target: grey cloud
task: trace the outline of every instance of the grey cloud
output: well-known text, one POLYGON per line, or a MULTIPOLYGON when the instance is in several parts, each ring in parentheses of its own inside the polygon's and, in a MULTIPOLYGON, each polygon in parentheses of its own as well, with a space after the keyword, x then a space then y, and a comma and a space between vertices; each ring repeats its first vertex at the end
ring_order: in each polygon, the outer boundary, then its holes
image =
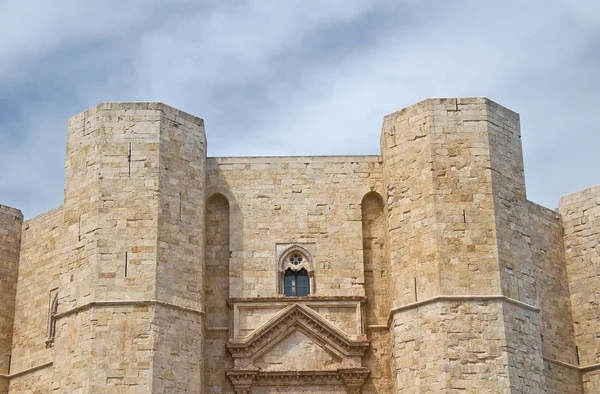
POLYGON ((101 101, 162 101, 206 119, 210 155, 369 154, 377 153, 383 115, 431 96, 487 96, 521 114, 528 192, 530 199, 552 208, 563 194, 600 183, 600 158, 595 149, 600 139, 593 114, 600 103, 597 69, 600 64, 600 4, 595 1, 530 1, 480 2, 317 0, 221 2, 181 1, 167 3, 158 1, 96 2, 63 1, 61 9, 44 2, 4 2, 0 9, 0 33, 11 40, 0 43, 0 138, 11 143, 0 143, 0 164, 21 163, 0 177, 0 202, 22 208, 29 217, 62 203, 65 119, 101 101), (29 115, 38 111, 42 114, 33 119, 29 115))

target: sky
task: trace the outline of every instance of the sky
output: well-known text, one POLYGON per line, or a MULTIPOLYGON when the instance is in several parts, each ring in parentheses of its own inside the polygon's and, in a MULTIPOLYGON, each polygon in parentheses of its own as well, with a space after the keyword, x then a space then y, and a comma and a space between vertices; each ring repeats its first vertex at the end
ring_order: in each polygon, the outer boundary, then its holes
POLYGON ((209 156, 310 155, 379 154, 379 139, 383 116, 429 97, 484 96, 520 114, 528 199, 553 209, 562 195, 600 184, 600 0, 509 0, 497 1, 475 0, 240 0, 236 1, 146 0, 57 0, 0 0, 0 204, 20 208, 27 219, 62 204, 67 119, 103 101, 160 101, 205 119, 209 156))

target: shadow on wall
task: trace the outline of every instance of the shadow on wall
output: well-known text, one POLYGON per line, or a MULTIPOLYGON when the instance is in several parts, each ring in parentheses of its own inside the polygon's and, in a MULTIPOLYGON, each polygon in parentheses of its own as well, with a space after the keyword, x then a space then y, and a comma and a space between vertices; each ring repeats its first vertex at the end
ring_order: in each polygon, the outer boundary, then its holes
MULTIPOLYGON (((206 203, 205 226, 206 241, 205 254, 205 273, 204 277, 205 301, 206 340, 204 347, 204 359, 205 391, 210 392, 234 392, 234 388, 224 372, 233 368, 233 359, 225 347, 229 339, 230 313, 227 301, 231 296, 230 285, 230 275, 236 270, 230 266, 231 258, 233 253, 232 242, 232 224, 231 206, 230 201, 224 194, 228 194, 233 201, 231 194, 227 192, 211 192, 209 196, 206 203)), ((236 250, 243 250, 243 245, 237 243, 236 250)), ((241 236, 237 239, 241 240, 241 236)))

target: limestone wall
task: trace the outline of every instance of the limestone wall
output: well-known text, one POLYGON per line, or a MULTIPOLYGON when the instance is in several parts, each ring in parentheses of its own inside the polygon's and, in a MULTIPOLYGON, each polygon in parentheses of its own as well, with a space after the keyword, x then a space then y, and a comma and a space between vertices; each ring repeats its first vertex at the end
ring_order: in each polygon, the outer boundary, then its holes
POLYGON ((229 296, 229 255, 230 225, 229 204, 226 198, 220 194, 216 194, 208 198, 206 209, 206 265, 205 288, 206 322, 207 327, 204 357, 205 390, 206 394, 229 393, 234 393, 233 387, 223 371, 233 368, 233 361, 226 349, 226 345, 229 338, 230 316, 227 300, 229 296))
POLYGON ((528 273, 533 278, 533 259, 526 253, 520 253, 524 244, 513 229, 528 226, 521 219, 520 203, 525 199, 522 159, 517 115, 486 99, 471 98, 467 99, 430 99, 384 117, 382 147, 388 212, 391 314, 391 332, 394 338, 396 388, 398 392, 426 380, 428 387, 437 390, 450 389, 467 391, 510 390, 516 393, 541 393, 545 391, 540 330, 540 319, 535 288, 520 304, 518 296, 503 291, 504 266, 528 273), (459 362, 453 367, 445 368, 448 348, 468 356, 476 343, 485 358, 459 362), (468 303, 455 314, 453 329, 446 323, 442 307, 435 308, 428 303, 445 303, 454 300, 468 303), (421 327, 431 321, 439 332, 432 339, 407 336, 407 327, 421 327), (503 371, 506 379, 493 382, 482 371, 503 371), (413 341, 426 341, 424 351, 415 352, 406 346, 413 341), (454 331, 465 329, 466 337, 456 342, 454 331), (476 308, 476 320, 470 316, 472 308, 476 308))
POLYGON ((361 216, 361 202, 364 195, 373 190, 381 192, 381 169, 378 157, 373 156, 353 157, 311 157, 209 158, 207 166, 208 195, 218 192, 227 197, 230 205, 230 222, 235 224, 230 230, 230 297, 268 297, 277 295, 277 244, 305 244, 314 249, 316 291, 315 295, 351 296, 364 294, 364 283, 361 216))
POLYGON ((157 329, 153 377, 153 393, 174 392, 203 393, 204 296, 205 248, 205 184, 206 142, 203 120, 167 106, 160 106, 160 131, 158 196, 154 188, 154 197, 158 199, 158 214, 155 224, 157 229, 156 274, 156 300, 162 304, 156 307, 154 325, 157 329))
MULTIPOLYGON (((445 321, 444 305, 436 301, 425 306, 412 308, 411 304, 428 301, 443 295, 450 296, 497 294, 499 285, 496 249, 494 242, 494 215, 485 101, 431 99, 385 116, 382 133, 382 153, 384 164, 384 178, 387 191, 388 237, 390 269, 390 292, 392 311, 390 319, 395 365, 395 392, 413 392, 418 386, 435 392, 447 389, 489 390, 491 383, 480 374, 472 374, 457 362, 456 368, 447 369, 447 353, 453 338, 445 321)), ((476 314, 481 317, 476 324, 469 323, 469 318, 461 308, 453 315, 469 336, 453 345, 454 351, 469 357, 469 338, 478 338, 483 348, 491 347, 490 353, 478 367, 494 371, 502 370, 506 364, 506 355, 489 344, 483 331, 492 332, 499 344, 505 339, 501 303, 484 304, 476 314), (487 323, 483 328, 481 318, 487 323)), ((507 387, 508 383, 500 379, 492 387, 507 387)))
MULTIPOLYGON (((372 372, 372 379, 364 390, 389 390, 390 362, 390 348, 387 334, 376 325, 385 324, 387 317, 387 289, 381 285, 386 279, 387 262, 385 256, 382 212, 369 214, 370 223, 375 219, 377 228, 370 234, 364 234, 363 217, 363 207, 370 212, 378 206, 362 205, 364 196, 372 192, 381 193, 381 165, 377 156, 353 157, 303 157, 209 158, 207 174, 208 195, 219 193, 227 199, 229 220, 229 296, 233 298, 268 297, 278 296, 278 251, 290 244, 303 244, 313 255, 315 263, 315 296, 365 296, 365 284, 370 292, 367 324, 375 327, 366 331, 374 341, 367 363, 372 372), (371 247, 372 254, 363 255, 363 236, 371 247)), ((222 290, 217 290, 220 270, 217 265, 224 257, 219 251, 225 243, 217 237, 224 232, 215 212, 209 211, 208 221, 216 238, 206 250, 211 253, 207 259, 212 274, 207 277, 207 313, 208 333, 206 360, 212 363, 206 367, 207 378, 214 382, 207 386, 207 392, 229 392, 229 384, 221 382, 224 372, 217 367, 230 365, 231 361, 218 345, 224 342, 227 333, 218 330, 227 320, 216 311, 223 307, 222 290)), ((335 324, 356 326, 355 311, 347 318, 336 317, 335 311, 318 311, 335 324)), ((254 317, 269 316, 259 311, 251 311, 254 317)), ((383 203, 379 199, 379 209, 383 209, 383 203)))
POLYGON ((371 372, 363 389, 363 393, 370 393, 391 392, 393 384, 391 377, 391 345, 387 328, 387 321, 389 310, 388 279, 389 266, 387 252, 387 234, 385 208, 384 202, 379 194, 372 192, 364 197, 361 204, 362 212, 363 257, 365 281, 365 293, 367 297, 365 312, 367 338, 370 342, 370 347, 364 358, 364 365, 368 367, 371 372))
POLYGON ((23 235, 18 305, 15 321, 14 352, 16 375, 11 375, 11 385, 15 392, 130 392, 201 392, 203 384, 203 295, 205 140, 202 120, 158 103, 111 103, 99 105, 69 120, 66 168, 65 201, 63 206, 25 223, 23 235), (49 318, 53 295, 59 295, 54 325, 49 318), (52 341, 48 341, 53 326, 57 328, 52 341), (173 364, 173 356, 180 360, 180 364, 173 364))
POLYGON ((98 390, 103 387, 119 390, 133 386, 152 387, 151 373, 138 373, 151 367, 148 354, 132 351, 138 346, 131 343, 138 336, 149 336, 153 313, 148 310, 141 316, 130 303, 134 301, 154 300, 155 296, 158 197, 158 164, 161 114, 156 104, 109 104, 100 105, 70 119, 68 124, 64 216, 64 240, 65 252, 62 263, 53 378, 59 392, 98 390), (123 335, 111 342, 111 331, 118 327, 123 328, 123 335), (127 348, 128 356, 119 360, 118 351, 127 348), (91 354, 95 356, 92 365, 91 354))
MULTIPOLYGON (((427 100, 384 117, 381 156, 207 158, 203 120, 158 103, 107 103, 80 114, 69 120, 64 205, 23 223, 19 211, 0 206, 0 273, 2 305, 0 316, 0 393, 12 392, 137 392, 234 393, 225 371, 235 365, 226 348, 229 338, 240 345, 290 305, 303 300, 308 311, 354 340, 371 342, 361 362, 370 370, 363 393, 486 392, 586 394, 597 392, 600 378, 599 305, 600 186, 562 198, 558 213, 526 201, 518 115, 484 98, 427 100), (315 260, 310 294, 324 298, 283 297, 277 262, 283 250, 294 244, 301 244, 315 260), (9 353, 12 357, 10 376, 7 372, 9 353), (51 310, 56 295, 58 310, 51 310)), ((302 357, 317 357, 334 370, 337 365, 315 337, 307 338, 294 331, 254 361, 266 371, 319 366, 302 362, 302 357)), ((262 386, 264 377, 251 392, 274 392, 282 388, 262 386)), ((298 387, 293 390, 319 392, 327 389, 298 387)))
POLYGON ((439 266, 437 262, 437 246, 434 223, 435 202, 433 193, 431 137, 427 128, 427 120, 431 115, 428 106, 418 104, 389 115, 384 118, 381 140, 386 207, 387 215, 389 275, 389 289, 390 307, 398 307, 415 301, 439 295, 440 279, 439 266))
POLYGON ((500 292, 510 299, 524 302, 523 306, 517 303, 504 305, 504 316, 511 389, 517 393, 546 393, 546 388, 542 350, 541 317, 539 309, 535 273, 535 260, 531 246, 531 233, 527 209, 525 187, 519 118, 517 114, 488 100, 486 104, 486 113, 485 120, 488 130, 495 232, 495 242, 497 246, 500 282, 500 292))
POLYGON ((10 372, 23 374, 11 379, 11 391, 20 392, 23 388, 28 387, 34 391, 49 391, 51 386, 51 364, 53 357, 52 349, 46 347, 49 336, 51 302, 60 284, 60 266, 62 259, 62 237, 63 229, 62 225, 63 213, 62 207, 58 207, 23 223, 19 276, 16 301, 15 326, 13 338, 13 366, 10 372), (44 365, 43 369, 28 373, 22 373, 44 365))
POLYGON ((0 205, 0 321, 0 393, 5 394, 8 392, 8 379, 4 376, 8 375, 11 369, 11 359, 13 324, 15 313, 15 304, 17 285, 21 235, 23 216, 19 210, 5 206, 0 205))
POLYGON ((583 370, 584 393, 594 393, 600 391, 600 315, 599 311, 600 299, 600 185, 563 197, 559 203, 559 211, 563 219, 565 252, 575 335, 575 342, 577 346, 579 363, 583 370))
MULTIPOLYGON (((569 393, 578 394, 583 393, 580 372, 576 367, 577 363, 575 348, 575 343, 564 248, 562 240, 562 223, 559 213, 527 201, 523 203, 529 214, 520 220, 527 223, 527 234, 523 235, 528 241, 528 247, 531 251, 534 264, 535 285, 541 318, 542 354, 544 358, 544 374, 546 378, 546 389, 548 393, 569 393)), ((521 286, 531 286, 531 283, 521 283, 521 286)), ((519 292, 526 293, 527 290, 520 289, 519 292)))

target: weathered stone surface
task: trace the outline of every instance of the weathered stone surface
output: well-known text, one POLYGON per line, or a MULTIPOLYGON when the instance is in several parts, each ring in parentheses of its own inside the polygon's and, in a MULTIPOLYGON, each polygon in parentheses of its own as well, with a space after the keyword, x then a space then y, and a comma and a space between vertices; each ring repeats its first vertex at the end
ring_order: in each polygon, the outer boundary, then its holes
POLYGON ((586 394, 600 390, 600 240, 600 185, 563 197, 559 203, 559 211, 563 219, 566 262, 569 284, 571 306, 574 325, 575 342, 577 346, 577 356, 580 366, 584 368, 583 373, 583 381, 586 394))
POLYGON ((159 103, 103 103, 69 120, 64 205, 24 222, 18 209, 0 207, 0 393, 447 393, 592 394, 600 391, 600 186, 564 197, 557 213, 526 200, 518 114, 483 98, 429 99, 384 117, 380 156, 207 158, 203 120, 159 103))
POLYGON ((21 236, 23 216, 19 210, 5 206, 0 205, 0 325, 0 394, 6 394, 8 391, 8 386, 9 382, 7 376, 11 371, 11 353, 13 338, 13 325, 15 318, 15 305, 17 286, 19 263, 21 236))

